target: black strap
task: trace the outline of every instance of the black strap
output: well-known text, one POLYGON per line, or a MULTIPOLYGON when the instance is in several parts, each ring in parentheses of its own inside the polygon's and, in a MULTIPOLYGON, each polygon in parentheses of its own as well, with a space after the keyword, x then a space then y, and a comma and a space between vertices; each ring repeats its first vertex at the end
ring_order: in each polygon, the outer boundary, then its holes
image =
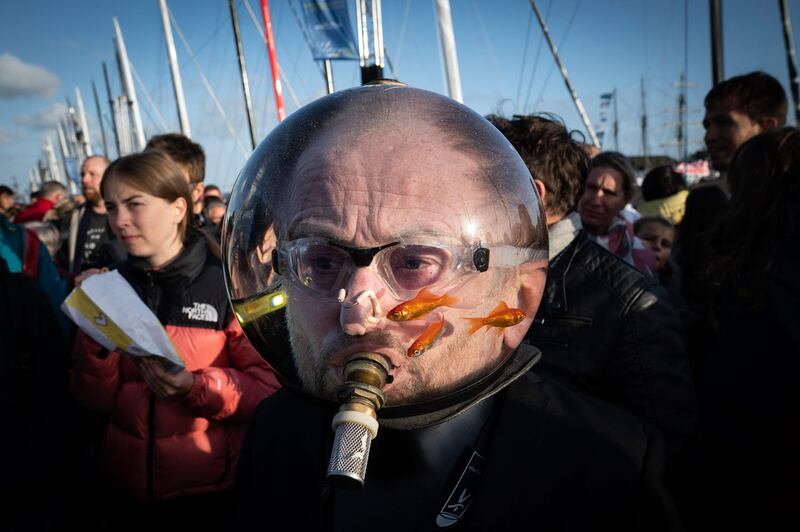
POLYGON ((493 408, 486 420, 471 453, 456 482, 435 519, 435 523, 438 528, 449 528, 462 523, 467 512, 474 502, 483 474, 487 460, 487 448, 494 420, 496 408, 493 408))

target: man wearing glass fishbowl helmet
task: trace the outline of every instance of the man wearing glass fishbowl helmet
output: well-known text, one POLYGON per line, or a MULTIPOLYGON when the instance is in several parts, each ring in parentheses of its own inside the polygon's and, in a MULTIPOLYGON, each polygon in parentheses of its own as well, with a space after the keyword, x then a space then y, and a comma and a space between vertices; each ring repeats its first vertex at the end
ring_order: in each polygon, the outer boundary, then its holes
POLYGON ((528 169, 502 135, 479 115, 445 97, 392 82, 335 93, 301 109, 275 129, 248 161, 235 187, 225 224, 225 268, 232 304, 250 339, 278 372, 286 387, 262 403, 250 426, 238 468, 242 518, 247 529, 369 530, 425 530, 452 527, 468 530, 632 530, 668 530, 681 528, 659 478, 664 449, 655 430, 616 408, 543 382, 534 371, 541 352, 521 343, 534 318, 543 291, 547 267, 547 226, 528 169))

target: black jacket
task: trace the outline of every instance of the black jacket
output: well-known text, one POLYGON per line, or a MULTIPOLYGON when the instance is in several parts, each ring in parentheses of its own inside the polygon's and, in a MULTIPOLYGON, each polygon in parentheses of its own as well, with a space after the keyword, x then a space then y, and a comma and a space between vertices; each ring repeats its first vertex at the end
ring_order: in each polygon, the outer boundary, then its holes
POLYGON ((582 231, 551 263, 543 298, 526 340, 540 349, 544 355, 537 366, 537 373, 571 388, 614 404, 656 425, 664 432, 671 450, 682 446, 695 429, 696 418, 694 390, 678 317, 657 281, 644 275, 592 241, 582 231))
MULTIPOLYGON (((601 401, 543 382, 535 373, 529 371, 489 399, 491 415, 482 452, 485 462, 471 496, 461 496, 461 501, 475 501, 455 530, 567 530, 574 531, 675 530, 681 528, 670 497, 665 493, 660 475, 665 455, 659 432, 631 415, 601 401)), ((444 483, 437 484, 439 462, 433 452, 420 452, 425 431, 439 430, 444 437, 438 444, 447 445, 450 436, 459 437, 461 419, 485 404, 480 403, 461 415, 424 429, 393 430, 382 427, 372 445, 365 487, 360 491, 339 491, 325 486, 324 478, 334 436, 329 425, 337 406, 316 402, 284 388, 261 403, 249 427, 236 475, 244 530, 436 530, 437 514, 453 488, 466 462, 464 452, 444 483)))

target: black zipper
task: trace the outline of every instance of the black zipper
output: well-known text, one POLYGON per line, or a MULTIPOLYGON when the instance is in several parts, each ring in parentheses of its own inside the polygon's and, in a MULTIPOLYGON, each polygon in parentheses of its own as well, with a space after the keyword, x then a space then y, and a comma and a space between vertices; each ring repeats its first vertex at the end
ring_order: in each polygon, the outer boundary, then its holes
POLYGON ((154 459, 155 429, 155 395, 151 390, 149 394, 148 417, 148 433, 147 440, 146 463, 146 496, 148 501, 153 501, 154 495, 154 483, 153 479, 154 459))

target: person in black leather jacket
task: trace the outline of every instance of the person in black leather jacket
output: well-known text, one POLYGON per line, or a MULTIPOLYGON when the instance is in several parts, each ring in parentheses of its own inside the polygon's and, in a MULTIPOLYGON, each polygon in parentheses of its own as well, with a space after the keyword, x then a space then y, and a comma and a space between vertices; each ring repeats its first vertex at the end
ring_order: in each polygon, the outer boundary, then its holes
POLYGON ((664 432, 671 454, 681 453, 695 431, 695 407, 694 390, 678 316, 657 281, 644 275, 588 238, 575 209, 589 166, 588 158, 562 123, 549 116, 515 116, 512 120, 490 115, 489 120, 508 138, 528 166, 545 207, 550 238, 550 267, 544 296, 526 340, 542 350, 544 356, 536 371, 569 387, 612 403, 657 426, 664 432))

